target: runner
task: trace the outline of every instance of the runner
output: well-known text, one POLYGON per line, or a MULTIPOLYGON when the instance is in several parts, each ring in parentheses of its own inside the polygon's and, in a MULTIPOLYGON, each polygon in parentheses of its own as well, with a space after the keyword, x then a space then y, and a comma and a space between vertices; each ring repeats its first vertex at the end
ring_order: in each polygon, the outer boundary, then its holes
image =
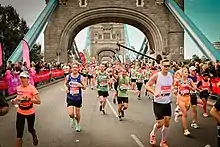
POLYGON ((135 86, 137 77, 137 70, 135 69, 135 65, 133 64, 131 68, 130 74, 131 78, 131 90, 135 90, 135 86))
POLYGON ((141 100, 141 91, 143 84, 144 76, 143 72, 144 73, 142 68, 144 67, 140 68, 137 73, 137 82, 136 82, 138 93, 138 100, 141 100))
MULTIPOLYGON (((145 70, 144 73, 144 84, 147 85, 145 84, 149 81, 150 77, 151 73, 152 74, 148 65, 147 65, 145 70)), ((149 99, 150 98, 150 94, 149 96, 147 89, 145 92, 145 97, 146 95, 149 99)))
MULTIPOLYGON (((191 107, 192 111, 191 109, 192 117, 192 122, 191 127, 196 129, 198 128, 197 121, 197 95, 196 91, 191 91, 190 93, 191 107)), ((194 83, 194 85, 197 85, 197 81, 196 68, 193 66, 192 65, 189 69, 190 74, 189 74, 188 78, 192 79, 192 80, 194 83)))
POLYGON ((65 64, 63 68, 65 77, 70 73, 70 69, 71 67, 67 64, 65 64))
POLYGON ((97 88, 100 104, 99 110, 104 114, 105 114, 105 110, 104 110, 106 103, 106 99, 109 95, 108 90, 108 74, 107 74, 105 65, 102 63, 100 66, 100 71, 97 76, 97 88))
POLYGON ((95 85, 95 76, 94 78, 95 72, 95 68, 93 64, 90 64, 90 65, 88 69, 88 84, 92 90, 95 85))
POLYGON ((119 74, 119 66, 117 62, 115 66, 113 66, 113 70, 114 84, 115 93, 113 99, 113 103, 116 104, 116 99, 118 95, 118 78, 117 78, 119 74))
POLYGON ((80 113, 80 109, 82 106, 82 89, 85 90, 86 88, 86 82, 83 77, 79 73, 79 66, 77 63, 73 63, 72 66, 72 73, 66 76, 64 84, 64 86, 66 90, 67 94, 67 98, 66 100, 68 109, 68 113, 71 119, 71 125, 73 129, 75 126, 75 130, 78 132, 82 131, 81 130, 81 126, 79 125, 80 121, 80 117, 81 117, 80 113))
POLYGON ((204 111, 203 115, 204 117, 208 117, 207 108, 206 109, 207 103, 208 97, 209 97, 211 92, 212 86, 212 85, 209 79, 209 75, 208 73, 204 73, 203 76, 204 79, 201 81, 200 80, 197 86, 200 91, 200 95, 199 93, 201 100, 202 98, 203 106, 203 111, 204 111))
POLYGON ((9 106, 3 95, 4 94, 0 94, 0 116, 2 116, 6 115, 9 111, 9 106))
POLYGON ((16 125, 17 136, 16 141, 16 147, 22 147, 23 141, 22 141, 25 123, 26 118, 27 119, 28 127, 28 131, 31 133, 33 141, 33 145, 36 146, 38 145, 38 138, 36 132, 34 128, 35 120, 35 110, 33 106, 33 104, 40 104, 41 102, 38 93, 39 93, 35 87, 29 84, 29 75, 27 71, 23 71, 25 72, 21 72, 20 77, 21 81, 21 85, 17 87, 17 96, 16 98, 11 100, 11 102, 13 105, 18 104, 17 112, 16 125))
POLYGON ((161 71, 155 74, 151 77, 149 81, 146 85, 146 89, 154 95, 153 101, 153 105, 155 116, 157 121, 153 127, 153 129, 151 133, 150 134, 150 143, 151 145, 155 145, 156 143, 156 133, 161 127, 162 129, 162 137, 160 145, 162 147, 168 147, 167 142, 168 129, 169 127, 171 115, 171 106, 172 88, 173 80, 172 76, 169 72, 170 65, 169 60, 164 59, 164 60, 161 61, 161 71), (150 87, 154 85, 155 83, 155 90, 150 87))
POLYGON ((192 80, 188 78, 188 70, 187 68, 183 68, 182 71, 181 75, 182 75, 180 80, 179 81, 175 81, 174 85, 178 90, 177 101, 178 101, 177 103, 180 108, 180 110, 182 113, 182 125, 184 130, 184 134, 185 136, 189 136, 191 134, 188 130, 187 125, 187 113, 190 107, 190 91, 194 90, 195 92, 196 88, 192 80))
POLYGON ((118 91, 118 95, 117 99, 118 105, 118 117, 121 122, 122 118, 123 116, 124 118, 124 112, 128 107, 128 97, 129 81, 128 72, 124 69, 122 69, 122 75, 118 76, 118 88, 117 86, 118 91))
MULTIPOLYGON (((213 107, 210 112, 211 116, 217 121, 217 132, 218 132, 217 136, 218 144, 217 142, 218 147, 220 146, 220 97, 219 97, 213 107)), ((220 85, 219 86, 220 88, 220 85)))

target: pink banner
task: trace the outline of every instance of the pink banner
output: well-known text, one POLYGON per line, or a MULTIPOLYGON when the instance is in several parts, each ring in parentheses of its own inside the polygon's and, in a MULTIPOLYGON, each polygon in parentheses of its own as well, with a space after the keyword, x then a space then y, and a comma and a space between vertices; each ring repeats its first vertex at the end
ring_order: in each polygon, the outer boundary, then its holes
POLYGON ((3 61, 2 56, 3 52, 2 45, 0 42, 0 67, 3 63, 2 64, 3 61))
POLYGON ((30 61, 29 50, 29 46, 26 41, 22 40, 23 56, 23 62, 26 62, 27 64, 27 68, 30 69, 30 61))

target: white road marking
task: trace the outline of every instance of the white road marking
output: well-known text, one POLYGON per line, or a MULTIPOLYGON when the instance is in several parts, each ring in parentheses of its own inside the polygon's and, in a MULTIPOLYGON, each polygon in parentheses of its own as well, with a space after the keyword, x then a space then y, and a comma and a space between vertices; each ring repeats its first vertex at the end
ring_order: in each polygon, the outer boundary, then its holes
POLYGON ((115 114, 116 117, 118 117, 117 113, 116 112, 111 104, 107 98, 106 101, 114 114, 115 114))
POLYGON ((143 143, 138 139, 136 135, 132 134, 131 135, 131 136, 136 143, 137 143, 139 147, 144 147, 143 143))

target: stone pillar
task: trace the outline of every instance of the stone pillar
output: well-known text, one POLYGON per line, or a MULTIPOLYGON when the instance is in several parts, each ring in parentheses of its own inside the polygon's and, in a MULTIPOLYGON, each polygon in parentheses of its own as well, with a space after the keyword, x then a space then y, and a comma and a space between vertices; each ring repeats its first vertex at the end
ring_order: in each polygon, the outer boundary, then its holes
MULTIPOLYGON (((178 22, 170 12, 169 17, 169 25, 168 44, 168 48, 167 52, 169 53, 168 58, 173 61, 182 61, 184 58, 184 31, 182 27, 180 26, 178 22)), ((184 0, 178 0, 179 5, 183 10, 184 8, 184 0)))

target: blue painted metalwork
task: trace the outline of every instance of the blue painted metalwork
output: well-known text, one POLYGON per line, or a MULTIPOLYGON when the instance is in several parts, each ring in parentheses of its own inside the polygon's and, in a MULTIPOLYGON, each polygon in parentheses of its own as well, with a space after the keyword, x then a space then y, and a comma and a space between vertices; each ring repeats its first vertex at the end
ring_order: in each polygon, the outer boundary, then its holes
POLYGON ((85 54, 87 63, 91 62, 90 61, 90 52, 91 38, 91 29, 89 26, 87 29, 86 40, 84 48, 85 49, 84 54, 85 54))
POLYGON ((174 16, 180 24, 187 32, 191 38, 196 44, 202 52, 203 54, 207 56, 210 60, 215 61, 216 59, 220 60, 220 55, 218 51, 216 49, 212 44, 205 36, 196 26, 180 8, 173 0, 165 0, 165 4, 170 11, 174 16))
MULTIPOLYGON (((30 47, 31 50, 33 46, 39 36, 46 24, 53 12, 57 6, 58 4, 58 0, 50 0, 35 22, 31 27, 27 33, 24 37, 23 40, 25 40, 28 44, 30 47)), ((8 60, 14 62, 21 61, 22 57, 22 44, 21 41, 13 53, 8 60)))
MULTIPOLYGON (((125 38, 125 44, 127 47, 131 48, 130 41, 129 39, 127 26, 125 23, 123 27, 124 28, 125 38)), ((134 56, 133 52, 126 50, 126 56, 130 58, 131 59, 135 59, 135 54, 134 56)))

